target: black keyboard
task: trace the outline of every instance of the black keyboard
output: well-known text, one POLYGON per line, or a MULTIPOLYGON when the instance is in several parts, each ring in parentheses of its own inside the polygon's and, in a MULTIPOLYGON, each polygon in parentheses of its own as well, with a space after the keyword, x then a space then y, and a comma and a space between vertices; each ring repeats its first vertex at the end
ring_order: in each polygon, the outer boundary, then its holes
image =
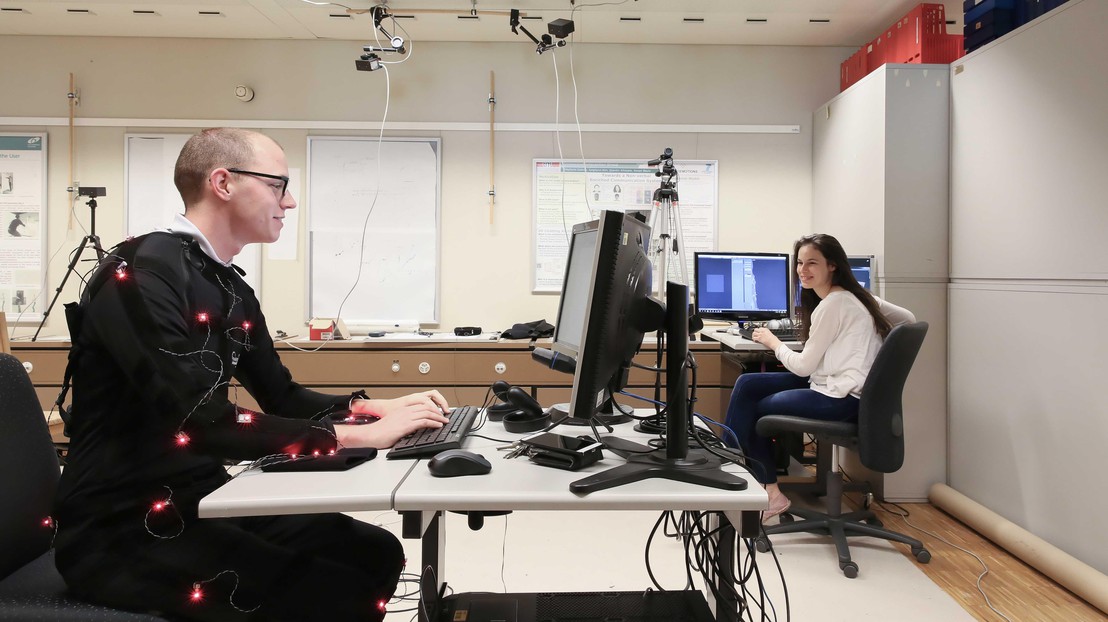
POLYGON ((460 449, 463 440, 472 427, 481 409, 473 406, 458 406, 445 416, 450 420, 440 428, 425 428, 401 438, 387 454, 387 459, 413 458, 429 457, 449 449, 460 449))
MULTIPOLYGON (((762 327, 768 330, 782 341, 799 341, 799 328, 793 327, 774 328, 762 327)), ((752 340, 752 335, 753 331, 757 326, 744 325, 737 328, 739 335, 748 340, 752 340)))

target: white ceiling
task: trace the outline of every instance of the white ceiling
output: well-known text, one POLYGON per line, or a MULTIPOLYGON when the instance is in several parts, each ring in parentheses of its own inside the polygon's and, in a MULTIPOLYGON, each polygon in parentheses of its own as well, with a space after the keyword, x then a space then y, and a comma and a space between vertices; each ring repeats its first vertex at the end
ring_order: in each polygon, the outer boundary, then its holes
MULTIPOLYGON (((397 21, 407 31, 396 33, 411 41, 517 41, 530 44, 523 33, 511 33, 507 11, 518 8, 528 17, 521 24, 538 37, 547 32, 546 24, 555 18, 572 18, 575 25, 574 42, 599 43, 717 44, 836 46, 857 47, 872 39, 919 3, 915 0, 622 0, 391 0, 386 4, 393 15, 414 17, 397 21), (475 7, 477 19, 459 18, 471 15, 475 7)), ((341 4, 319 5, 297 0, 0 0, 0 35, 42 35, 288 39, 329 39, 367 41, 374 37, 371 15, 357 12, 381 3, 373 0, 341 0, 341 4)), ((961 32, 961 0, 944 0, 949 32, 961 32)), ((393 24, 386 20, 385 27, 391 33, 393 24)))

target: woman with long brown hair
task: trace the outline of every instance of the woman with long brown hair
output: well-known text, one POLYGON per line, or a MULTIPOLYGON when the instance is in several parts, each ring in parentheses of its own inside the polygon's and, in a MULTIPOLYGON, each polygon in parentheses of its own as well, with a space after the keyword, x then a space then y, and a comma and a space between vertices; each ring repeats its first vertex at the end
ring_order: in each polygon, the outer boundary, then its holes
POLYGON ((770 505, 764 516, 768 519, 787 510, 790 503, 777 486, 771 439, 756 434, 755 427, 759 417, 770 414, 792 415, 831 421, 849 421, 857 418, 860 392, 882 342, 894 325, 916 321, 912 312, 875 297, 860 285, 851 272, 847 256, 838 240, 827 234, 813 234, 801 238, 793 245, 797 274, 802 287, 800 299, 800 340, 805 343, 801 352, 793 351, 767 329, 754 329, 752 339, 770 348, 788 372, 742 374, 736 383, 728 410, 726 423, 735 433, 750 462, 751 473, 768 489, 770 505))

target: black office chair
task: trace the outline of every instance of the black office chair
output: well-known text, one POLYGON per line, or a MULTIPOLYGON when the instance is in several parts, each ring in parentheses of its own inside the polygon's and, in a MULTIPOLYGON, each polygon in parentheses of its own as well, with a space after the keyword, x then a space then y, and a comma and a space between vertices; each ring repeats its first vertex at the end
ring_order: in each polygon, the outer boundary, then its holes
POLYGON ((11 355, 0 353, 0 620, 56 620, 152 622, 163 618, 92 605, 68 596, 66 585, 54 566, 54 555, 51 547, 54 530, 46 521, 51 520, 51 509, 60 474, 58 458, 34 388, 21 362, 11 355))
MULTIPOLYGON (((928 329, 926 321, 894 327, 879 351, 861 392, 858 423, 820 421, 796 416, 768 415, 761 418, 756 425, 757 434, 768 437, 787 432, 811 433, 820 443, 821 455, 819 481, 824 484, 828 513, 793 508, 782 514, 780 524, 766 527, 756 542, 758 550, 764 552, 770 549, 769 536, 782 533, 811 532, 832 536, 837 549, 840 567, 847 578, 856 578, 859 566, 851 560, 847 539, 851 535, 866 535, 908 544, 919 563, 927 563, 931 556, 920 541, 885 528, 870 510, 842 513, 843 478, 841 473, 831 469, 830 450, 832 444, 857 450, 862 465, 872 470, 888 474, 902 467, 904 456, 902 391, 928 329), (795 522, 793 516, 803 519, 795 522)), ((792 492, 801 487, 791 489, 783 482, 782 491, 792 492)))

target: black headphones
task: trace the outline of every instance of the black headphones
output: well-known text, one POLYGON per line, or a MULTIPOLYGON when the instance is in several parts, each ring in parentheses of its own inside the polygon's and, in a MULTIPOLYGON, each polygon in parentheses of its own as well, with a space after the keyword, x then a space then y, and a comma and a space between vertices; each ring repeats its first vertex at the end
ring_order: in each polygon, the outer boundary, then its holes
MULTIPOLYGON (((504 414, 502 420, 505 431, 512 433, 524 433, 542 430, 550 423, 550 415, 544 412, 540 404, 529 394, 521 388, 511 386, 502 381, 496 381, 508 387, 503 393, 502 397, 513 410, 504 414)), ((500 387, 494 384, 494 392, 500 387)))
POLYGON ((492 384, 491 389, 496 398, 501 402, 490 406, 487 410, 487 416, 490 421, 502 421, 507 414, 520 410, 515 405, 507 402, 507 391, 512 388, 510 384, 503 380, 497 380, 492 384))

